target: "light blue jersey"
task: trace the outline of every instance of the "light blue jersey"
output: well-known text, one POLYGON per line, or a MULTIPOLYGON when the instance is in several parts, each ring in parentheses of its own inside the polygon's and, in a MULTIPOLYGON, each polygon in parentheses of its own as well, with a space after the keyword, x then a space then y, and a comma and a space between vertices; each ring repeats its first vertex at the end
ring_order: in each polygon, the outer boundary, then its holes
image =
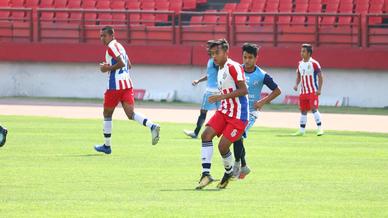
POLYGON ((207 89, 212 91, 217 90, 218 90, 218 84, 217 79, 218 71, 218 67, 214 62, 213 58, 211 58, 208 60, 207 67, 207 89))
POLYGON ((203 97, 201 109, 206 110, 215 110, 219 108, 221 102, 211 103, 208 102, 208 98, 213 95, 218 94, 218 83, 217 79, 218 71, 218 67, 214 62, 213 58, 208 59, 207 68, 207 83, 206 92, 205 92, 203 97))
POLYGON ((246 128, 246 130, 244 134, 245 138, 248 131, 254 124, 256 120, 258 115, 258 111, 255 109, 254 104, 261 99, 261 95, 263 86, 266 85, 269 89, 274 90, 279 86, 273 81, 273 80, 271 76, 270 76, 263 70, 257 66, 255 66, 255 70, 253 72, 249 72, 245 71, 246 82, 248 87, 249 107, 250 114, 249 115, 249 122, 246 128))

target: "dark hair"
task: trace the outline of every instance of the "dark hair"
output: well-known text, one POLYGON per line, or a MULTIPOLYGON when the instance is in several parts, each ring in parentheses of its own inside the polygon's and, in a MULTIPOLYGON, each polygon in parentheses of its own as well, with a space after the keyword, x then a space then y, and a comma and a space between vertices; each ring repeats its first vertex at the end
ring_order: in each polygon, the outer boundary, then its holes
POLYGON ((306 50, 310 55, 311 56, 313 52, 313 49, 311 44, 302 44, 302 48, 305 48, 306 50))
POLYGON ((248 54, 253 54, 255 58, 256 57, 257 57, 258 50, 258 46, 256 44, 248 43, 244 43, 242 47, 242 51, 245 52, 250 53, 248 54))
POLYGON ((108 33, 109 35, 113 35, 114 34, 114 30, 113 27, 109 26, 106 26, 101 29, 101 30, 108 33))
POLYGON ((209 50, 210 49, 216 46, 219 47, 221 47, 224 51, 228 51, 229 49, 229 44, 226 39, 220 39, 216 40, 210 40, 207 42, 207 46, 209 50))

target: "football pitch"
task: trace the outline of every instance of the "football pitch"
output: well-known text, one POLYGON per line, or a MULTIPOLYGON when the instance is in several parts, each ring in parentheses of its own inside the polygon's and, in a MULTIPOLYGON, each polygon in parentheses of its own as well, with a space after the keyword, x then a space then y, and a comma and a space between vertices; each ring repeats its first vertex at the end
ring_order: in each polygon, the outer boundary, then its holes
MULTIPOLYGON (((294 130, 289 129, 253 128, 246 142, 247 160, 252 172, 243 180, 231 182, 226 190, 217 190, 215 182, 202 191, 194 190, 201 174, 200 151, 200 140, 187 139, 181 130, 193 128, 192 124, 161 123, 161 140, 157 146, 152 146, 149 130, 131 121, 113 121, 112 155, 97 154, 93 149, 94 145, 102 142, 102 121, 97 119, 68 119, 37 117, 9 116, 0 116, 0 122, 9 129, 6 147, 0 148, 0 217, 217 217, 388 217, 388 134, 328 131, 324 137, 316 137, 313 131, 302 137, 289 136, 294 130)), ((213 177, 220 179, 223 173, 222 161, 215 147, 212 169, 213 177)))

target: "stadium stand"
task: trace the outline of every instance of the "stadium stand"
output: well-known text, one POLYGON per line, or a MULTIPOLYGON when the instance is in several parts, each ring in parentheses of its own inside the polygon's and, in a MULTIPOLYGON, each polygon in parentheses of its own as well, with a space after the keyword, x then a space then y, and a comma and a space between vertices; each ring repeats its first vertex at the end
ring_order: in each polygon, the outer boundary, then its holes
POLYGON ((117 35, 129 45, 196 45, 203 44, 206 39, 224 37, 237 46, 246 41, 254 42, 273 47, 308 42, 318 46, 341 45, 347 47, 367 48, 372 47, 388 47, 388 0, 242 0, 238 1, 208 0, 37 0, 2 0, 0 4, 0 42, 22 42, 26 41, 40 43, 46 42, 67 43, 96 43, 98 39, 98 29, 105 25, 113 25, 117 30, 117 35))

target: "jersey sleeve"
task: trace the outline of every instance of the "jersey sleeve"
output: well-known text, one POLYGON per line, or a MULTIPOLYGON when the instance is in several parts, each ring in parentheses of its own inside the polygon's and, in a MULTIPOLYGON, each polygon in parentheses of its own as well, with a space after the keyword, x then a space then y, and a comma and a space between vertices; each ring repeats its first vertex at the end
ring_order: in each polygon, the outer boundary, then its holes
POLYGON ((316 74, 321 72, 321 67, 319 63, 315 61, 311 64, 313 64, 314 72, 316 74))
POLYGON ((265 74, 263 82, 264 86, 265 85, 271 90, 273 91, 274 90, 279 87, 278 86, 275 82, 274 82, 272 77, 267 74, 265 74))
POLYGON ((110 44, 108 48, 108 54, 115 59, 119 56, 121 55, 121 54, 117 45, 118 44, 110 44))
POLYGON ((229 68, 229 72, 233 79, 236 84, 239 82, 237 81, 245 81, 245 77, 244 72, 242 66, 239 65, 239 66, 230 65, 229 68))

